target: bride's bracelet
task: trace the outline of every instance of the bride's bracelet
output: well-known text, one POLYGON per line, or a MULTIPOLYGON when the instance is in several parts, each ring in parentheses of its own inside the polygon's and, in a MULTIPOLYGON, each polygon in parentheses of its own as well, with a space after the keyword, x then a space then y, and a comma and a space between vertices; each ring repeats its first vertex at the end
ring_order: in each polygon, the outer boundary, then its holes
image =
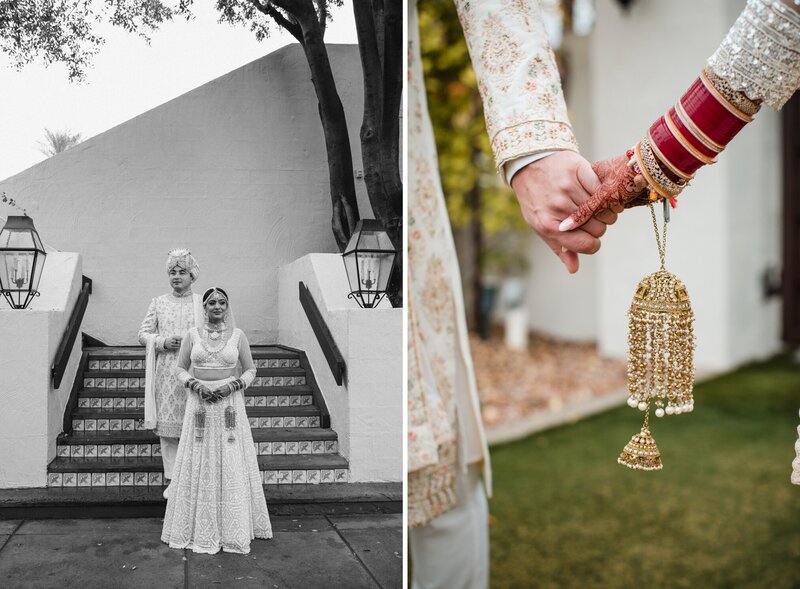
POLYGON ((228 394, 231 394, 239 390, 242 390, 246 388, 244 381, 240 378, 230 382, 225 385, 228 389, 228 394))
POLYGON ((193 392, 197 393, 202 385, 199 381, 193 378, 190 378, 185 384, 185 386, 191 390, 193 392))
POLYGON ((648 139, 644 138, 633 149, 628 151, 629 165, 637 174, 641 174, 647 182, 651 192, 650 200, 656 200, 666 198, 671 199, 677 196, 689 182, 682 180, 673 181, 661 167, 659 159, 654 153, 648 139))
POLYGON ((674 198, 683 190, 701 167, 715 163, 717 156, 744 126, 753 120, 753 115, 760 109, 760 104, 747 98, 744 93, 735 91, 727 82, 707 67, 673 107, 651 125, 644 139, 628 152, 629 166, 644 177, 650 188, 650 201, 674 198))
POLYGON ((647 136, 651 149, 662 166, 680 180, 689 181, 702 166, 713 164, 717 156, 753 117, 760 105, 748 99, 743 93, 734 91, 723 79, 707 68, 702 71, 700 75, 672 108, 654 122, 649 129, 647 136))

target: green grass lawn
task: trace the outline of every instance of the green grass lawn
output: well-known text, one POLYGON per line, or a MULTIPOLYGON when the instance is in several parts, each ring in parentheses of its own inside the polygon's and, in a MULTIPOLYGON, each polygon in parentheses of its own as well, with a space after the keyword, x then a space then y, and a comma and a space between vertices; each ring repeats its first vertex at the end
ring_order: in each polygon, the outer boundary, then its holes
POLYGON ((651 428, 662 455, 664 470, 657 472, 632 471, 616 463, 617 456, 630 437, 640 429, 643 414, 626 406, 587 420, 491 449, 495 487, 490 509, 495 519, 491 527, 491 588, 625 589, 690 588, 800 588, 800 487, 789 484, 800 401, 800 369, 785 358, 776 358, 703 383, 695 389, 695 410, 692 414, 652 420, 651 428))

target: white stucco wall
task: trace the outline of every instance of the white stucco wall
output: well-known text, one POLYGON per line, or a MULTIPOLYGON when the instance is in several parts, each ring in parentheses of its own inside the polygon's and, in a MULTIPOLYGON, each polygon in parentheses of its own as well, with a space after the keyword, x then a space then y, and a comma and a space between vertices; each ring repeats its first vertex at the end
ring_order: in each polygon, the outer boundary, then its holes
POLYGON ((3 403, 0 421, 0 488, 39 487, 46 486, 46 466, 56 455, 55 438, 62 430, 64 411, 79 363, 81 352, 81 338, 77 338, 70 355, 70 361, 58 390, 52 387, 51 368, 65 328, 81 288, 82 264, 78 253, 53 252, 48 254, 40 284, 41 297, 36 297, 27 310, 12 310, 4 301, 0 306, 0 392, 3 403))
MULTIPOLYGON (((86 332, 111 345, 136 343, 136 333, 152 297, 169 291, 164 264, 169 249, 188 246, 200 263, 201 273, 196 292, 216 284, 227 289, 239 323, 255 345, 277 340, 277 268, 309 252, 334 252, 337 248, 330 229, 331 207, 324 140, 308 66, 299 45, 290 45, 172 100, 0 183, 0 188, 26 208, 44 241, 56 249, 82 253, 85 274, 94 280, 94 292, 84 326, 86 332)), ((357 45, 330 45, 328 50, 347 118, 355 169, 362 169, 359 134, 362 112, 362 77, 357 45)), ((372 217, 363 181, 356 179, 361 215, 372 217)))
MULTIPOLYGON (((669 227, 667 268, 686 282, 696 316, 696 364, 700 370, 722 370, 752 358, 770 354, 779 347, 778 303, 761 300, 760 275, 766 266, 779 260, 780 166, 778 116, 766 111, 757 116, 755 123, 746 127, 714 166, 702 169, 680 200, 669 227)), ((710 0, 700 3, 687 0, 635 3, 627 15, 613 0, 597 0, 597 25, 589 38, 591 59, 588 74, 591 80, 592 144, 586 153, 595 158, 619 154, 636 142, 656 117, 666 111, 690 85, 737 16, 745 1, 710 0), (636 49, 644 31, 660 31, 657 50, 636 49), (652 79, 640 72, 658 73, 652 79)), ((659 266, 649 212, 644 208, 624 213, 603 239, 603 246, 598 256, 596 292, 599 342, 602 353, 623 358, 626 354, 627 309, 638 281, 659 266)))
POLYGON ((339 451, 349 460, 350 482, 401 481, 403 448, 403 377, 403 309, 393 309, 385 299, 376 309, 361 309, 352 299, 348 299, 349 288, 341 257, 336 254, 311 254, 281 268, 279 275, 280 343, 305 350, 331 416, 331 426, 339 435, 339 451), (305 283, 318 306, 346 363, 346 377, 341 387, 337 385, 298 298, 298 284, 301 280, 305 283))
MULTIPOLYGON (((529 253, 530 267, 526 297, 530 328, 560 338, 572 340, 593 340, 597 338, 599 321, 596 314, 595 295, 598 260, 597 256, 580 256, 580 271, 575 274, 569 274, 561 262, 541 239, 534 237, 529 253)), ((587 37, 566 37, 563 48, 569 66, 563 82, 569 117, 583 156, 594 162, 592 88, 588 72, 592 64, 589 52, 589 42, 587 37)))

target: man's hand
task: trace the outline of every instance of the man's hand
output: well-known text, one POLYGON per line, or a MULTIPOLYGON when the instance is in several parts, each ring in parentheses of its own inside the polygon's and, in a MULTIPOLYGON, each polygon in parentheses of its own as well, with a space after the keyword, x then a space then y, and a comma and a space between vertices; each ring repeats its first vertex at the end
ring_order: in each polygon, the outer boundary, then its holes
POLYGON ((164 348, 170 350, 176 350, 181 348, 182 338, 179 336, 171 336, 166 338, 164 344, 164 348))
POLYGON ((518 199, 523 217, 566 266, 569 273, 576 273, 579 267, 578 253, 595 254, 600 248, 600 237, 605 233, 607 226, 616 222, 617 212, 610 209, 599 211, 580 228, 567 232, 559 232, 560 222, 571 215, 602 186, 590 163, 578 154, 570 151, 560 151, 529 164, 513 176, 512 185, 518 199))

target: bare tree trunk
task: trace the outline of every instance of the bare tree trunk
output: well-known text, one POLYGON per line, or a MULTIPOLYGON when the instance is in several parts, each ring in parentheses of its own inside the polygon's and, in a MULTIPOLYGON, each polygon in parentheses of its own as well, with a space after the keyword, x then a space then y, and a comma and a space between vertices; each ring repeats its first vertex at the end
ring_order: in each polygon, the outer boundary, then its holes
POLYGON ((483 277, 483 262, 482 258, 483 248, 483 231, 481 219, 481 198, 479 185, 476 183, 467 195, 471 213, 470 224, 470 232, 473 250, 472 287, 473 310, 474 326, 481 338, 485 339, 487 318, 484 312, 482 299, 483 277))
POLYGON ((402 6, 398 0, 388 0, 384 17, 385 26, 384 37, 384 103, 382 127, 383 176, 388 196, 395 207, 402 213, 402 181, 400 171, 400 115, 403 83, 402 60, 403 51, 402 34, 402 6))
MULTIPOLYGON (((364 114, 360 133, 365 182, 374 214, 384 227, 398 252, 396 268, 389 287, 388 295, 394 307, 402 306, 402 269, 403 265, 402 214, 402 184, 399 180, 399 92, 395 85, 394 76, 400 73, 400 64, 393 62, 388 68, 393 78, 387 85, 378 39, 384 39, 384 32, 376 30, 376 26, 384 29, 383 19, 376 20, 372 5, 368 0, 355 0, 354 10, 364 81, 364 114), (391 175, 392 165, 397 169, 396 178, 391 175), (387 126, 387 118, 395 121, 387 126), (390 100, 386 100, 388 91, 390 100), (395 110, 387 112, 387 108, 395 110)), ((395 57, 397 52, 392 48, 391 52, 386 53, 387 57, 395 57)))
POLYGON ((325 138, 333 213, 332 218, 332 228, 339 250, 343 251, 360 217, 356 197, 350 141, 343 107, 335 83, 321 28, 311 0, 275 0, 274 4, 292 15, 300 26, 302 33, 302 45, 311 71, 312 79, 319 105, 319 114, 325 138))

